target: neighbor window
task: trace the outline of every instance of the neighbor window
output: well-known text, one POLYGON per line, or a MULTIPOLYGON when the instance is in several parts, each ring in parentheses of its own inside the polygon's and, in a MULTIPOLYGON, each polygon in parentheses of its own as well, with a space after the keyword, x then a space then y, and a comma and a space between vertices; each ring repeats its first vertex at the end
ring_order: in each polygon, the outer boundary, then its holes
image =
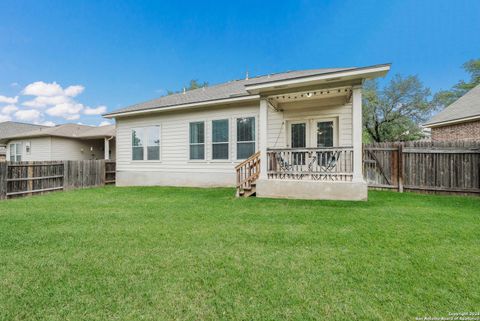
POLYGON ((159 126, 149 126, 151 127, 136 128, 132 130, 132 160, 160 160, 160 131, 159 126))
POLYGON ((247 117, 245 118, 237 118, 237 159, 245 159, 249 157, 255 153, 255 117, 247 117))
POLYGON ((189 132, 190 152, 190 160, 201 160, 205 159, 205 122, 192 122, 189 124, 189 128, 190 134, 189 132))
POLYGON ((229 122, 227 118, 222 120, 216 120, 212 121, 212 159, 225 160, 229 159, 229 122))
POLYGON ((17 161, 22 161, 22 144, 20 143, 14 143, 10 144, 10 161, 14 162, 17 161))

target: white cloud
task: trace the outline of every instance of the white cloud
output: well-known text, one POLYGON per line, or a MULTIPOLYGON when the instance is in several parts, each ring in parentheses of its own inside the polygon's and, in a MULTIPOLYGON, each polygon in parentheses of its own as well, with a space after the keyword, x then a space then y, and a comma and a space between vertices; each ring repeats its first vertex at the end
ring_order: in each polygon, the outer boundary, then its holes
POLYGON ((23 91, 23 95, 38 96, 57 96, 64 95, 64 93, 63 89, 60 85, 55 82, 51 83, 46 83, 42 81, 37 81, 26 86, 23 91))
POLYGON ((80 113, 84 108, 83 104, 78 103, 62 103, 64 104, 59 104, 46 110, 46 113, 51 116, 60 117, 69 120, 75 120, 80 118, 79 112, 80 113))
POLYGON ((15 112, 15 118, 19 119, 18 120, 31 122, 36 121, 41 117, 41 113, 37 110, 32 109, 30 110, 19 110, 15 112))
POLYGON ((1 110, 2 114, 8 115, 12 114, 12 113, 17 111, 19 109, 14 105, 8 105, 4 106, 1 110))
POLYGON ((98 125, 99 127, 111 125, 111 122, 106 120, 103 121, 99 123, 101 124, 98 125))
POLYGON ((17 87, 20 85, 16 82, 13 82, 9 85, 12 87, 17 87))
POLYGON ((97 108, 93 108, 87 107, 86 108, 84 111, 84 114, 87 115, 100 115, 106 113, 107 109, 107 107, 105 106, 98 106, 97 108))
POLYGON ((14 104, 18 102, 18 96, 13 97, 9 97, 1 95, 0 96, 0 103, 14 104))
POLYGON ((65 95, 70 97, 74 97, 78 95, 84 91, 85 87, 80 85, 72 85, 74 86, 70 86, 65 89, 64 92, 65 95))
POLYGON ((42 81, 37 81, 26 86, 22 92, 23 95, 34 96, 45 96, 49 97, 56 96, 63 96, 74 97, 78 95, 84 91, 84 86, 80 85, 73 85, 63 89, 60 85, 55 82, 51 83, 46 83, 42 81))
POLYGON ((11 121, 11 117, 8 115, 4 115, 0 114, 0 122, 2 122, 11 121))
POLYGON ((55 125, 48 117, 55 117, 62 118, 66 120, 79 120, 81 115, 96 116, 104 113, 108 110, 106 106, 98 106, 95 108, 87 107, 78 101, 76 97, 85 91, 85 87, 81 85, 72 85, 67 87, 63 87, 59 84, 55 82, 36 81, 27 85, 21 92, 23 96, 21 102, 17 102, 19 97, 10 97, 0 96, 0 101, 9 104, 2 109, 0 106, 0 112, 6 115, 11 115, 20 120, 40 123, 41 122, 51 125, 55 125), (18 103, 27 108, 23 109, 14 105, 18 103))
POLYGON ((72 102, 71 98, 66 96, 38 96, 31 100, 22 103, 22 105, 29 107, 36 108, 40 108, 44 107, 49 106, 72 102))
POLYGON ((39 123, 40 125, 52 127, 56 125, 54 122, 50 121, 44 121, 39 123))

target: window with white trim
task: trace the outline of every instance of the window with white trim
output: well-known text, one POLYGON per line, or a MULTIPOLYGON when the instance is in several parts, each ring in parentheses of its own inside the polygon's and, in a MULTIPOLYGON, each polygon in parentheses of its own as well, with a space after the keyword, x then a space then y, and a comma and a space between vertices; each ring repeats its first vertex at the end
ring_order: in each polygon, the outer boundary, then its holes
POLYGON ((22 143, 14 143, 10 144, 10 161, 14 162, 17 161, 17 162, 22 161, 22 143))
POLYGON ((238 118, 236 123, 237 127, 237 159, 246 159, 255 153, 255 117, 246 117, 242 118, 238 118))
POLYGON ((212 120, 212 160, 229 160, 229 119, 223 119, 221 120, 212 120))
POLYGON ((160 126, 151 126, 149 127, 144 127, 136 128, 132 129, 132 160, 160 160, 160 126))
POLYGON ((205 160, 205 122, 201 121, 202 122, 193 122, 189 123, 189 132, 190 156, 190 160, 205 160))

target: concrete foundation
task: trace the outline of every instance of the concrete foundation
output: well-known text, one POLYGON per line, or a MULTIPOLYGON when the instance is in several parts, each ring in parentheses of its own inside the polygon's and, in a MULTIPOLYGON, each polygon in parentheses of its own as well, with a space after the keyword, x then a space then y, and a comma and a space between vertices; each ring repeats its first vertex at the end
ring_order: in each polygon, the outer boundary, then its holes
POLYGON ((368 197, 368 187, 366 182, 332 182, 293 180, 262 179, 257 181, 256 190, 256 197, 273 198, 310 199, 319 200, 346 200, 365 201, 368 197))
POLYGON ((125 172, 121 171, 117 171, 116 176, 116 186, 172 186, 195 187, 231 187, 235 186, 235 173, 206 173, 184 172, 155 172, 131 171, 125 172))

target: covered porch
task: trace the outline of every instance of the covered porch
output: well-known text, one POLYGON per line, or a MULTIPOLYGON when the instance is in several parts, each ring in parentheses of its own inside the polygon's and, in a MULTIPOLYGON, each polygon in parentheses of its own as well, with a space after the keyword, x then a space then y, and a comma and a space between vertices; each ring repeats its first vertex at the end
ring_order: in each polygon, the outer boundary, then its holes
POLYGON ((384 75, 389 68, 382 69, 343 77, 338 75, 332 80, 326 79, 299 79, 294 82, 284 83, 269 83, 255 86, 249 89, 260 95, 260 105, 258 131, 258 153, 237 166, 237 186, 239 195, 255 194, 259 197, 317 199, 367 200, 367 185, 363 179, 362 166, 362 83, 365 78, 384 75))

